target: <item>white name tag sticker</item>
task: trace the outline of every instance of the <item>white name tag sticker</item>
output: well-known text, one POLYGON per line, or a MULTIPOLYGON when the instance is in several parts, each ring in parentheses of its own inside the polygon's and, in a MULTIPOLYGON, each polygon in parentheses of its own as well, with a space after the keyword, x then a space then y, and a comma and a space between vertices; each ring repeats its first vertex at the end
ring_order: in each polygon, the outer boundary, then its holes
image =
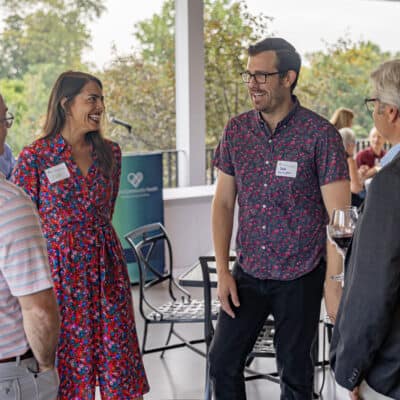
POLYGON ((286 161, 281 160, 277 162, 276 171, 276 176, 279 176, 292 178, 296 178, 297 174, 297 172, 298 162, 286 161))
POLYGON ((70 177, 70 173, 64 162, 52 167, 45 170, 45 173, 48 179, 51 184, 68 178, 70 177))

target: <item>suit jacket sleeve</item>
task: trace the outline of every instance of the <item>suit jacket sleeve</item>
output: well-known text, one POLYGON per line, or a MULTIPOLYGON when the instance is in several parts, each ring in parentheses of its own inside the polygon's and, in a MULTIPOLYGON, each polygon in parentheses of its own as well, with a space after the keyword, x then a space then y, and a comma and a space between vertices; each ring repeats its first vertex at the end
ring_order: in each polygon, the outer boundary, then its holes
POLYGON ((400 169, 396 168, 389 168, 383 170, 375 177, 370 186, 365 205, 364 212, 360 220, 355 233, 345 281, 344 291, 335 328, 332 356, 333 360, 336 380, 343 386, 351 390, 361 382, 374 362, 374 358, 389 331, 399 293, 400 277, 400 169))

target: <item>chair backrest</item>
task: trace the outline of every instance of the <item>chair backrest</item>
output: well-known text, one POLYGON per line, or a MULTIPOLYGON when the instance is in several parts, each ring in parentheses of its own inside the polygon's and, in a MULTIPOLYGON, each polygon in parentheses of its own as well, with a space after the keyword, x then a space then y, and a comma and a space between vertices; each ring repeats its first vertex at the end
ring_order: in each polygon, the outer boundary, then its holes
POLYGON ((134 257, 134 262, 136 262, 138 267, 140 292, 140 312, 144 317, 143 302, 153 309, 150 302, 146 297, 146 290, 165 281, 168 281, 168 285, 170 297, 175 301, 175 297, 172 289, 173 271, 173 263, 172 246, 165 227, 160 223, 152 223, 133 230, 125 235, 125 238, 132 248, 134 257))
POLYGON ((139 270, 139 279, 143 279, 144 281, 148 281, 148 286, 156 284, 169 278, 172 274, 173 265, 172 250, 172 246, 165 228, 161 223, 154 223, 142 226, 126 234, 125 238, 131 246, 134 254, 135 262, 137 262, 139 270))

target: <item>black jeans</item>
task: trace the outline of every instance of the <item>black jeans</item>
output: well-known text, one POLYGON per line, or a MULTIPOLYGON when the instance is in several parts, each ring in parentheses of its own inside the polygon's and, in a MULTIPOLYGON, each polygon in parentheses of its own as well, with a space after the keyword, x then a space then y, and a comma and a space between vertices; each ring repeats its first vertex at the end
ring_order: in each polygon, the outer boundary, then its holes
POLYGON ((240 307, 234 309, 236 317, 233 319, 221 310, 209 354, 210 373, 214 394, 216 400, 246 400, 244 374, 245 359, 252 349, 259 332, 263 325, 268 315, 272 314, 275 321, 275 330, 274 341, 276 352, 277 367, 280 376, 281 394, 281 400, 312 400, 314 367, 313 357, 311 353, 313 341, 317 332, 326 266, 325 261, 321 261, 317 268, 303 277, 290 281, 259 280, 245 273, 237 263, 234 268, 233 275, 237 283, 240 307))

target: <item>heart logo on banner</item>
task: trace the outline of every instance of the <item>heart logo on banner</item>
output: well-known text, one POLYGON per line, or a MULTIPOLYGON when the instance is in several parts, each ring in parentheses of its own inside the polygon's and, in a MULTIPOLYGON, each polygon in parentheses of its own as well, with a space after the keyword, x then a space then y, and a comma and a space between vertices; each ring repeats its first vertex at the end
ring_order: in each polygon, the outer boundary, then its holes
POLYGON ((141 183, 143 180, 144 176, 142 172, 140 171, 138 172, 133 172, 129 173, 127 177, 128 181, 134 188, 138 188, 141 183))

